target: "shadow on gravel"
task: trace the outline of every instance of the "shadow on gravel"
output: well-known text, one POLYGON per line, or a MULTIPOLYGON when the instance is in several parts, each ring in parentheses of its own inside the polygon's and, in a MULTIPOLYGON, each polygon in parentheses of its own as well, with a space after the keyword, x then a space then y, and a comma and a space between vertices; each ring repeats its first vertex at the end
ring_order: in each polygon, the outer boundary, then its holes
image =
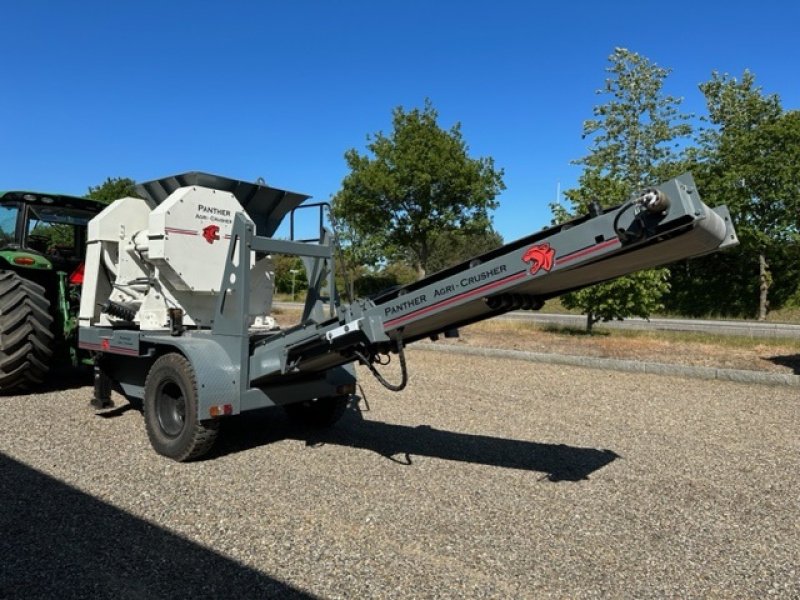
MULTIPOLYGON (((93 376, 91 368, 60 368, 52 370, 47 376, 47 379, 41 384, 28 390, 19 390, 8 392, 0 392, 0 396, 14 396, 21 397, 31 395, 35 395, 53 392, 58 392, 93 385, 93 376)), ((87 402, 91 399, 91 395, 87 395, 87 402)))
POLYGON ((792 355, 783 355, 767 357, 768 360, 777 365, 787 367, 792 369, 794 374, 800 374, 800 354, 796 354, 792 355))
POLYGON ((129 514, 5 456, 0 453, 0 554, 2 561, 0 572, 0 598, 48 599, 53 598, 132 598, 145 600, 166 598, 314 598, 303 592, 129 514))
POLYGON ((588 479, 589 475, 620 457, 613 451, 569 446, 561 444, 549 444, 440 430, 426 425, 412 427, 364 419, 360 410, 352 408, 335 427, 325 431, 307 430, 288 424, 281 411, 271 409, 226 421, 213 456, 239 452, 286 439, 302 440, 310 447, 326 444, 333 444, 372 451, 396 463, 407 465, 413 465, 413 455, 540 472, 549 481, 578 481, 588 479))

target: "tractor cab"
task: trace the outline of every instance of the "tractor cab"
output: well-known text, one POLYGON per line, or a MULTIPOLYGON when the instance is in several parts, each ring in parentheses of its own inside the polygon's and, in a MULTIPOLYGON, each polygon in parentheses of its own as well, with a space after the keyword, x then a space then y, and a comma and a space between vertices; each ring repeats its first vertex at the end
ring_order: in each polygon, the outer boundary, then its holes
POLYGON ((102 203, 86 199, 60 195, 52 195, 29 192, 5 192, 0 195, 0 263, 2 267, 17 270, 39 270, 72 272, 82 263, 85 253, 87 222, 105 207, 102 203))

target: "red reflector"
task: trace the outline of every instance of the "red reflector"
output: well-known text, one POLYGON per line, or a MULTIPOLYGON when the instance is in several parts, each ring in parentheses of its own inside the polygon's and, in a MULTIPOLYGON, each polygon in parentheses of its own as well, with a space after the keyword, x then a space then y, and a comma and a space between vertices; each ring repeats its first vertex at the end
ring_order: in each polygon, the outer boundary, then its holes
POLYGON ((25 256, 18 256, 13 258, 13 262, 18 265, 29 266, 35 264, 35 259, 25 256))
POLYGON ((209 413, 211 417, 217 417, 231 415, 233 411, 232 410, 232 404, 225 404, 223 405, 214 405, 209 408, 209 413))
POLYGON ((84 270, 85 266, 83 262, 78 265, 78 266, 73 273, 69 276, 69 283, 73 285, 82 285, 84 278, 84 270))

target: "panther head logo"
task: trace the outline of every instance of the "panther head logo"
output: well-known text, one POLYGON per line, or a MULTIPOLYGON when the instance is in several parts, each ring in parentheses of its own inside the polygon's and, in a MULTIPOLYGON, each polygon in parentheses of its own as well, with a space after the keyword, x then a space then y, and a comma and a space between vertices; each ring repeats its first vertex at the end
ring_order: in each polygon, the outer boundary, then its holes
POLYGON ((202 231, 202 235, 207 242, 211 244, 216 240, 220 240, 219 231, 219 226, 213 224, 205 227, 202 231))
POLYGON ((532 246, 523 254, 522 259, 525 262, 530 263, 530 274, 535 275, 541 268, 549 272, 552 268, 554 261, 555 250, 547 242, 532 246))

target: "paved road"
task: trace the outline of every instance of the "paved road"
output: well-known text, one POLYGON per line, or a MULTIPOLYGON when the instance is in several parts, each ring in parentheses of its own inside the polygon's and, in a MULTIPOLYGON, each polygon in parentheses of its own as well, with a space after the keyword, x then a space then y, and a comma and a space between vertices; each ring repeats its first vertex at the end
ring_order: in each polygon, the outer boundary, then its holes
POLYGON ((404 393, 389 394, 364 372, 362 381, 370 411, 352 412, 330 433, 316 433, 290 428, 281 413, 228 422, 218 456, 210 461, 180 465, 156 456, 149 448, 140 413, 124 404, 100 417, 86 409, 89 387, 0 399, 0 598, 322 597, 327 598, 544 598, 647 597, 797 598, 800 594, 800 437, 800 406, 795 389, 672 378, 427 352, 410 348, 411 383, 404 393))
MULTIPOLYGON (((630 318, 623 321, 613 321, 596 325, 596 327, 605 327, 625 329, 702 332, 720 335, 733 335, 757 338, 800 338, 800 325, 752 321, 684 319, 672 319, 654 318, 647 320, 636 318, 630 318)), ((520 311, 507 314, 499 318, 531 320, 540 323, 585 328, 586 316, 538 313, 527 311, 520 311)))
MULTIPOLYGON (((800 339, 800 325, 753 321, 684 319, 673 319, 653 318, 649 320, 632 318, 624 320, 598 324, 596 327, 604 327, 641 330, 688 331, 710 333, 720 335, 733 335, 757 338, 791 338, 800 339)), ((585 328, 585 316, 543 313, 528 311, 516 311, 497 318, 506 319, 516 319, 548 324, 581 328, 585 328)), ((299 308, 301 304, 286 302, 276 302, 274 306, 286 308, 299 308)))

